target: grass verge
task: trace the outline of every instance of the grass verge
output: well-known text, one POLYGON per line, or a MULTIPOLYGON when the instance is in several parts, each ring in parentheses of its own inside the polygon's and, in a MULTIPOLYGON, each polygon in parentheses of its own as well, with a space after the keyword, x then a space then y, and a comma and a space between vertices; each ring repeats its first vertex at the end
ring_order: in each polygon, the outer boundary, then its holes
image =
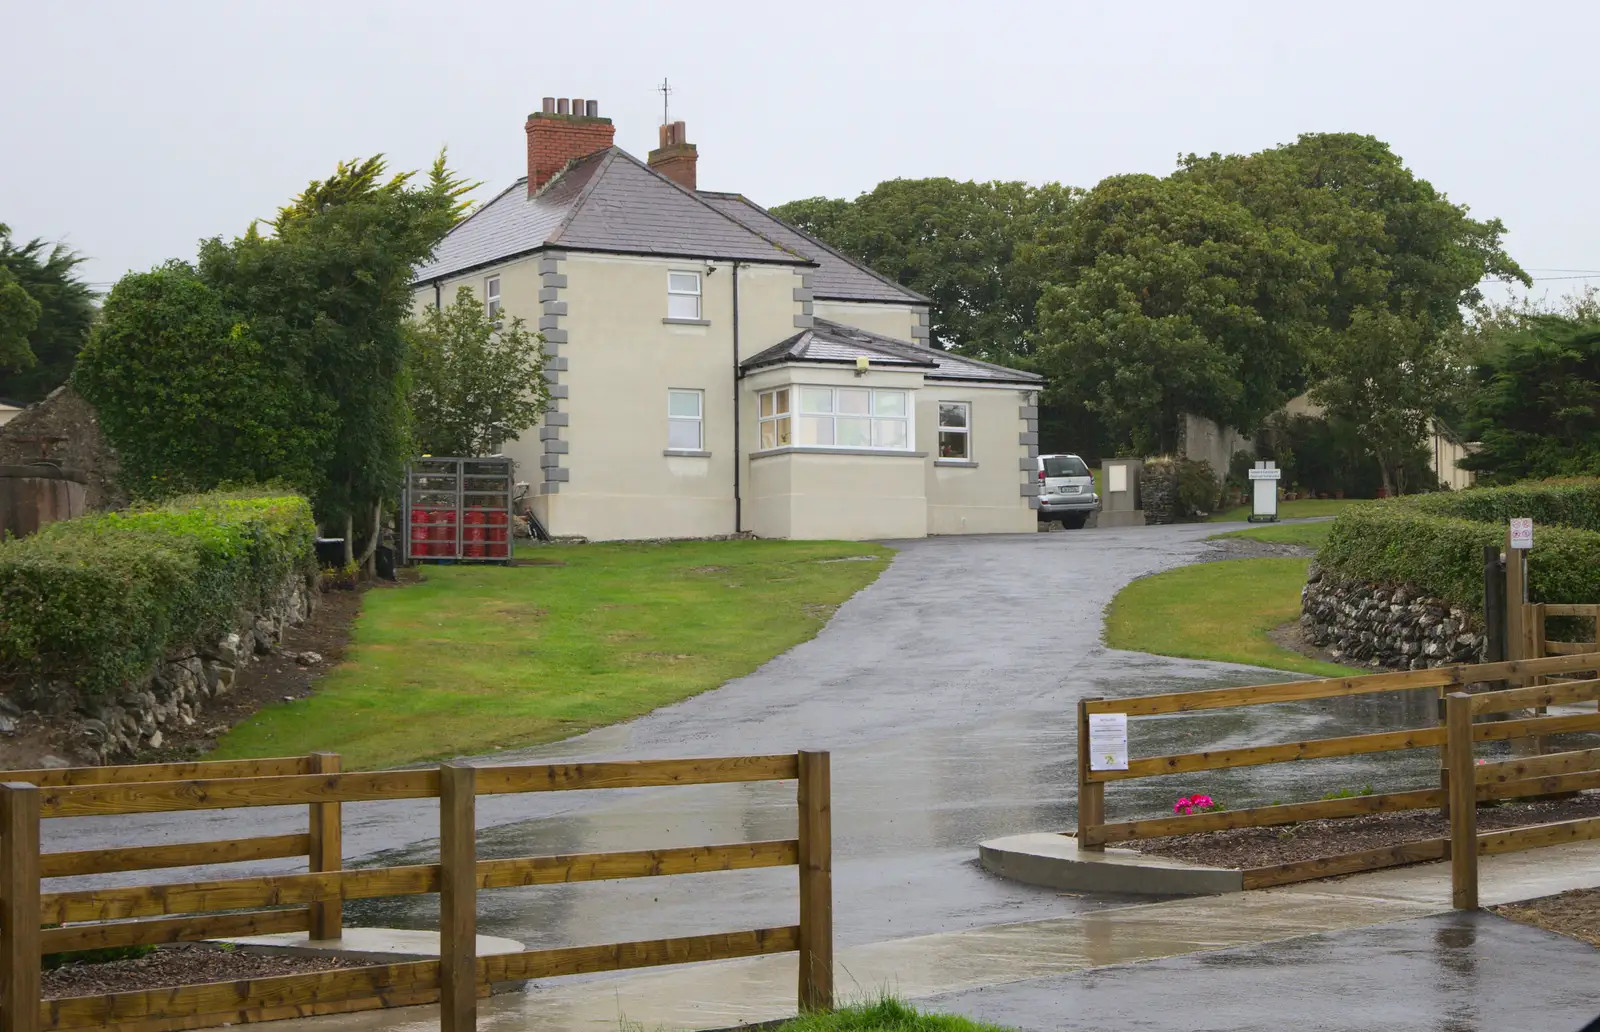
POLYGON ((972 1021, 963 1017, 923 1013, 898 1000, 886 997, 871 1003, 844 1007, 832 1012, 806 1015, 778 1026, 775 1032, 1005 1032, 1000 1027, 972 1021))
POLYGON ((544 547, 522 552, 522 566, 428 566, 423 584, 367 593, 347 659, 320 681, 313 697, 265 709, 227 734, 213 756, 217 759, 339 751, 347 768, 371 768, 549 741, 633 717, 740 677, 820 631, 837 606, 877 578, 893 551, 876 544, 739 540, 658 544, 620 543, 544 547))
MULTIPOLYGON (((1363 504, 1367 500, 1355 499, 1300 499, 1279 502, 1278 513, 1280 519, 1286 519, 1335 516, 1350 506, 1363 504)), ((1225 510, 1209 517, 1209 522, 1242 522, 1248 519, 1253 510, 1248 503, 1225 510)))
POLYGON ((1254 558, 1204 563, 1183 567, 1134 581, 1115 596, 1106 618, 1105 642, 1112 647, 1170 656, 1245 664, 1321 676, 1343 676, 1360 671, 1312 659, 1276 645, 1267 632, 1298 619, 1308 560, 1301 558, 1254 558))
POLYGON ((1238 538, 1255 540, 1269 543, 1298 545, 1310 548, 1318 548, 1327 540, 1332 528, 1332 521, 1314 523, 1294 524, 1269 524, 1244 530, 1227 532, 1213 535, 1211 539, 1238 538))

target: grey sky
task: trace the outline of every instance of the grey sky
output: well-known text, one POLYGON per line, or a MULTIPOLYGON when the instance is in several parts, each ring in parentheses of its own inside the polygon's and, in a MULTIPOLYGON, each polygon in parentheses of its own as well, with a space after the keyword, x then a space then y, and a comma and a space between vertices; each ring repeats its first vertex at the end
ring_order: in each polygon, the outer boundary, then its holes
MULTIPOLYGON (((622 147, 642 156, 654 143, 661 105, 653 86, 670 76, 673 110, 699 147, 701 186, 741 191, 764 205, 811 195, 852 196, 891 176, 1053 180, 1086 187, 1115 172, 1168 172, 1180 151, 1253 151, 1310 131, 1363 131, 1389 141, 1414 169, 1478 215, 1503 218, 1512 255, 1543 278, 1600 270, 1600 200, 1592 185, 1600 159, 1592 46, 1600 21, 1597 4, 1409 3, 951 3, 869 0, 844 3, 423 2, 101 3, 0 0, 0 217, 18 236, 63 239, 92 258, 85 275, 99 284, 172 257, 191 258, 199 237, 236 234, 341 159, 385 151, 396 168, 422 167, 446 143, 454 166, 485 183, 482 200, 524 171, 522 120, 544 94, 598 99, 622 147)), ((1538 287, 1560 295, 1582 282, 1546 279, 1538 287)))

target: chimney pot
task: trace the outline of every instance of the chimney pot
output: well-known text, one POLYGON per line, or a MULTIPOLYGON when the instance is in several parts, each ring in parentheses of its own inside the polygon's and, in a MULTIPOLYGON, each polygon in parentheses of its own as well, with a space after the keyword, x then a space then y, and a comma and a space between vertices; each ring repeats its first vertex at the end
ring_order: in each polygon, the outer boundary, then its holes
POLYGON ((530 114, 526 123, 528 190, 530 197, 574 161, 607 150, 614 143, 614 128, 609 119, 599 118, 597 101, 578 98, 544 98, 543 111, 530 114), (577 116, 580 121, 560 116, 577 116))
POLYGON ((687 142, 686 124, 683 120, 660 125, 658 135, 661 146, 648 154, 648 164, 653 170, 690 190, 697 190, 697 151, 693 144, 687 142))

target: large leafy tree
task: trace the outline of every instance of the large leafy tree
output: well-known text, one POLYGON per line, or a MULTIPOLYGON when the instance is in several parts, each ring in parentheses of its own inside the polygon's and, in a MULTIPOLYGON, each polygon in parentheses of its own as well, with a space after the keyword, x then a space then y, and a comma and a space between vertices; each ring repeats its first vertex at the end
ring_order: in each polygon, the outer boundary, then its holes
POLYGON ((1480 285, 1485 279, 1531 282, 1503 248, 1504 225, 1497 219, 1479 221, 1410 170, 1388 145, 1373 137, 1354 134, 1305 134, 1292 144, 1246 156, 1187 156, 1175 178, 1196 182, 1249 209, 1264 225, 1327 249, 1331 274, 1314 300, 1327 332, 1311 356, 1312 396, 1334 416, 1354 423, 1377 460, 1389 492, 1404 491, 1407 459, 1451 400, 1458 377, 1464 310, 1482 304, 1480 285))
POLYGON ((546 358, 542 336, 529 332, 521 318, 504 323, 491 320, 471 288, 461 287, 453 303, 442 309, 431 306, 407 325, 410 375, 409 402, 417 448, 428 454, 473 456, 491 454, 506 440, 534 426, 548 405, 551 391, 543 373, 546 358))
POLYGON ((96 316, 93 291, 78 278, 76 270, 84 259, 64 246, 35 239, 19 244, 13 240, 9 228, 0 223, 0 397, 22 404, 38 401, 67 380, 96 316))
POLYGON ((960 182, 944 178, 889 180, 852 201, 815 197, 778 206, 773 212, 900 284, 932 299, 932 339, 939 347, 988 360, 1015 363, 1032 354, 1031 331, 1041 287, 1040 267, 1030 260, 1035 240, 1061 224, 1076 202, 1079 192, 1053 183, 1038 187, 1018 182, 960 182))
POLYGON ((395 491, 411 446, 405 387, 411 273, 466 210, 463 195, 473 187, 448 170, 442 153, 427 175, 389 174, 382 156, 339 165, 331 178, 313 182, 278 213, 268 235, 253 224, 241 238, 204 240, 195 269, 170 268, 150 281, 134 276, 120 296, 116 326, 95 338, 96 357, 81 375, 96 404, 120 413, 107 421, 108 438, 120 450, 140 450, 132 465, 146 480, 128 487, 147 496, 176 486, 205 487, 225 479, 287 479, 311 492, 320 523, 343 528, 349 559, 359 519, 371 556, 384 503, 395 491), (141 333, 165 333, 162 372, 209 341, 220 350, 222 365, 206 364, 177 381, 188 389, 146 397, 157 372, 141 367, 136 344, 141 333), (238 442, 257 432, 263 455, 223 462, 208 442, 189 440, 242 421, 238 442), (247 404, 239 418, 224 410, 241 405, 240 388, 262 391, 264 411, 247 404), (303 436, 285 436, 279 415, 288 410, 304 420, 303 436), (165 428, 175 406, 190 406, 201 414, 165 428), (169 447, 150 448, 170 432, 169 447))
POLYGON ((375 544, 383 506, 400 482, 411 442, 405 398, 406 340, 403 327, 411 308, 410 275, 467 209, 462 196, 474 187, 447 170, 443 153, 420 182, 411 172, 389 176, 382 156, 341 164, 327 181, 314 181, 277 214, 269 237, 254 227, 233 242, 214 239, 201 244, 198 274, 218 291, 226 308, 243 316, 258 339, 278 354, 329 414, 333 431, 322 459, 322 485, 314 500, 319 521, 343 528, 348 550, 354 546, 356 519, 368 527, 367 554, 375 544))
POLYGON ((1233 426, 1254 426, 1297 392, 1321 332, 1313 299, 1329 276, 1327 249, 1261 223, 1244 206, 1196 183, 1137 174, 1103 180, 1078 206, 1066 231, 1042 248, 1038 259, 1053 277, 1040 302, 1037 335, 1056 393, 1079 397, 1097 413, 1118 442, 1143 452, 1175 450, 1184 413, 1199 414, 1233 426))
POLYGON ((1487 482, 1503 483, 1531 477, 1600 475, 1600 317, 1592 310, 1580 315, 1528 314, 1506 321, 1490 331, 1475 359, 1465 430, 1480 442, 1480 449, 1462 462, 1487 482))
POLYGON ((122 481, 134 498, 156 498, 223 485, 276 481, 315 496, 324 486, 320 459, 332 441, 332 410, 283 357, 263 345, 250 326, 226 310, 218 293, 182 262, 122 277, 107 298, 103 318, 80 355, 73 376, 74 385, 95 408, 106 433, 119 450, 122 481))

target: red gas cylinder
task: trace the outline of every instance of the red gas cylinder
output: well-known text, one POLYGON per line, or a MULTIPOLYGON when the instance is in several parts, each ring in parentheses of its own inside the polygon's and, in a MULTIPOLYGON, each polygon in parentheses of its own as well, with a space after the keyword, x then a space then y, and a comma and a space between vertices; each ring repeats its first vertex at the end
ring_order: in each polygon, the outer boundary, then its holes
POLYGON ((429 542, 429 515, 427 510, 413 507, 410 511, 410 556, 415 557, 425 557, 431 554, 429 542))
POLYGON ((463 534, 465 557, 482 558, 484 554, 485 528, 484 530, 485 515, 481 509, 472 508, 465 511, 463 534))
POLYGON ((508 522, 508 514, 502 510, 493 510, 488 513, 487 549, 486 554, 492 558, 504 559, 509 557, 508 522))
POLYGON ((431 512, 433 525, 432 533, 432 555, 438 557, 459 558, 456 529, 456 512, 452 509, 438 509, 431 512))

